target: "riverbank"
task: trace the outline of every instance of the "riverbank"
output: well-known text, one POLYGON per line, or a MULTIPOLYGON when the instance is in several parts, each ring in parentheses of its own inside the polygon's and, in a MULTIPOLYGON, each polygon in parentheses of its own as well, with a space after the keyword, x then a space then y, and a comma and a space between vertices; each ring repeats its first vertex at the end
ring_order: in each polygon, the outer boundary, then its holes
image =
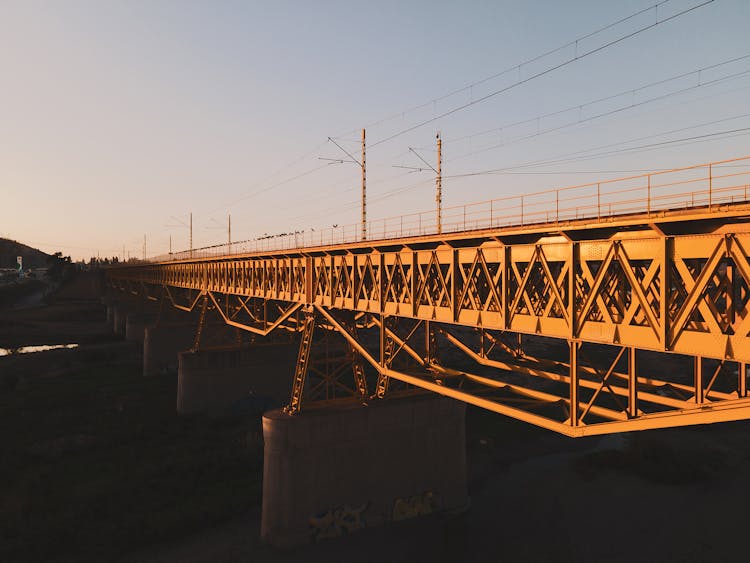
POLYGON ((750 467, 750 422, 741 422, 573 440, 474 407, 467 407, 467 455, 471 508, 459 514, 440 514, 377 528, 293 550, 277 550, 259 542, 263 454, 259 412, 220 417, 175 415, 176 375, 143 378, 139 346, 114 337, 104 319, 104 307, 70 288, 67 299, 59 298, 44 307, 0 313, 0 342, 48 344, 79 343, 79 347, 0 358, 0 372, 16 379, 0 390, 0 559, 3 563, 117 561, 124 563, 336 562, 429 561, 585 561, 744 561, 744 512, 750 495, 744 486, 750 467))
MULTIPOLYGON (((21 346, 103 342, 113 338, 111 331, 105 323, 105 313, 100 301, 100 277, 98 272, 81 272, 51 293, 48 282, 39 280, 29 280, 36 289, 24 292, 15 296, 15 300, 6 301, 6 306, 0 309, 0 348, 16 348, 21 346), (31 298, 35 299, 33 303, 28 302, 31 298)), ((10 300, 10 293, 6 295, 10 300)))
MULTIPOLYGON (((157 542, 182 537, 242 512, 259 503, 262 456, 258 453, 259 417, 222 419, 179 417, 175 414, 176 375, 145 379, 141 373, 142 364, 134 346, 98 346, 99 360, 85 362, 56 375, 41 370, 26 374, 16 389, 0 392, 0 424, 4 451, 0 464, 0 561, 110 561, 120 554, 157 542)), ((66 351, 73 363, 76 355, 88 353, 85 347, 66 351)), ((44 352, 23 358, 37 362, 44 352)))
POLYGON ((49 287, 49 282, 45 280, 33 279, 28 278, 0 284, 0 311, 5 309, 14 308, 25 308, 27 303, 38 303, 43 298, 49 287))
POLYGON ((0 311, 0 348, 37 344, 78 343, 78 347, 0 357, 0 559, 3 563, 65 561, 111 561, 125 553, 198 532, 259 505, 262 462, 259 412, 226 418, 178 417, 175 411, 176 375, 143 378, 140 346, 115 337, 105 322, 104 308, 95 294, 86 299, 80 288, 92 282, 85 277, 54 296, 49 304, 34 308, 0 311))

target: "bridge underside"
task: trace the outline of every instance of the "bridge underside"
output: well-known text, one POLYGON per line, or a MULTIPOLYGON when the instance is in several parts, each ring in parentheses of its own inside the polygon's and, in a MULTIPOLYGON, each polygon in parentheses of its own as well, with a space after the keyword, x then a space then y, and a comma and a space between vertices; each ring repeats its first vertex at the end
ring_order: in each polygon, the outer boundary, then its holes
POLYGON ((746 378, 750 352, 750 205, 736 204, 717 208, 547 224, 269 252, 123 266, 107 271, 111 286, 186 310, 202 310, 201 327, 206 314, 217 315, 227 324, 262 338, 284 330, 299 333, 300 347, 288 410, 290 414, 346 397, 365 402, 422 389, 437 393, 571 436, 578 436, 735 420, 750 418, 746 378))

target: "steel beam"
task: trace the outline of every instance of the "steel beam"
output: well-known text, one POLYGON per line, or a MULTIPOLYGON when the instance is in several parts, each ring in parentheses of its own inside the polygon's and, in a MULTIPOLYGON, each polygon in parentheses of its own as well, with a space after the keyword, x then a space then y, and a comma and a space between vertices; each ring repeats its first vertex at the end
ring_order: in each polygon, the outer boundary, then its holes
MULTIPOLYGON (((310 318, 300 319, 302 308, 313 306, 320 316, 322 328, 342 334, 354 356, 372 365, 378 380, 369 386, 363 365, 355 366, 353 394, 385 397, 390 379, 459 399, 572 436, 745 418, 750 411, 746 378, 750 347, 750 204, 726 205, 714 201, 710 209, 649 210, 648 221, 628 216, 551 223, 355 243, 240 255, 121 266, 107 270, 109 283, 123 292, 139 294, 150 300, 160 299, 186 312, 212 304, 226 324, 262 336, 286 329, 307 333, 310 318), (644 351, 692 356, 694 377, 673 373, 644 378, 635 360, 645 361, 644 351), (436 331, 481 364, 505 372, 496 379, 438 365, 441 357, 436 331), (559 401, 568 408, 567 419, 557 420, 491 399, 481 393, 500 391, 548 403, 559 401), (568 363, 556 358, 530 358, 520 345, 527 335, 553 338, 568 344, 568 363), (508 381, 508 371, 558 382, 560 393, 508 381), (580 355, 600 345, 616 347, 619 355, 602 366, 580 355), (379 331, 379 351, 373 356, 362 343, 368 338, 366 326, 379 331), (415 373, 394 369, 394 357, 416 360, 415 373), (501 331, 519 343, 515 346, 502 346, 488 331, 501 331), (342 316, 372 318, 348 329, 336 318, 342 316), (458 327, 478 329, 479 353, 469 332, 458 327), (616 369, 621 355, 628 361, 624 374, 616 369), (489 353, 508 353, 512 360, 492 359, 489 353), (403 320, 400 336, 388 323, 403 320), (719 361, 717 369, 704 373, 704 364, 719 361), (467 389, 479 386, 478 394, 467 389)), ((289 407, 297 413, 303 395, 293 396, 289 407)), ((301 370, 294 378, 297 392, 305 378, 301 370)))

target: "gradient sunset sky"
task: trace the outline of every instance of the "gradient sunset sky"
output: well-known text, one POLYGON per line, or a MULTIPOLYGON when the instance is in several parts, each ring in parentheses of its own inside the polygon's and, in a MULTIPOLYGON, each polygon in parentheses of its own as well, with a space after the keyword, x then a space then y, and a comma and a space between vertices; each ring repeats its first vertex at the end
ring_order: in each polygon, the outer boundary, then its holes
POLYGON ((369 214, 371 219, 433 208, 434 176, 394 166, 421 166, 411 147, 432 163, 437 129, 444 138, 444 201, 448 205, 620 176, 625 172, 666 168, 750 155, 750 1, 716 0, 671 20, 663 21, 703 0, 670 0, 650 9, 657 1, 438 1, 318 2, 1 0, 0 17, 0 235, 52 252, 58 250, 77 258, 140 253, 145 234, 149 254, 166 253, 171 235, 175 251, 188 246, 187 215, 194 213, 194 247, 225 241, 226 214, 232 213, 233 240, 358 221, 360 172, 356 164, 331 164, 321 158, 343 157, 329 137, 358 155, 360 129, 367 125, 369 214), (388 140, 393 135, 660 20, 653 27, 500 94, 388 140), (639 15, 587 38, 589 33, 641 11, 639 15), (449 177, 500 168, 512 173, 449 177), (531 63, 519 64, 571 42, 568 46, 531 63), (640 87, 682 74, 686 76, 644 88, 640 87), (622 150, 663 142, 646 150, 622 150))

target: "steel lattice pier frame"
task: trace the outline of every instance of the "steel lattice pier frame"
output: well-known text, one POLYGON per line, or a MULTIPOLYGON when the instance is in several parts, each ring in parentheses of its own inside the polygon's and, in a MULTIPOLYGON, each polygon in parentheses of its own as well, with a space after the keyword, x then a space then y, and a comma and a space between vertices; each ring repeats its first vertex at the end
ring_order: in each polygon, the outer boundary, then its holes
POLYGON ((744 419, 750 418, 745 366, 750 360, 750 205, 737 205, 625 217, 428 236, 245 255, 122 266, 107 270, 109 283, 122 290, 170 303, 183 310, 213 309, 230 325, 263 337, 282 329, 303 334, 288 412, 296 413, 309 401, 350 395, 366 402, 396 392, 395 382, 437 393, 571 436, 578 436, 744 419), (340 335, 339 369, 319 371, 321 384, 304 383, 316 357, 315 328, 340 335), (453 365, 458 352, 478 367, 471 372, 453 365), (642 354, 654 365, 642 374, 642 354), (690 369, 685 369, 685 356, 691 357, 690 369), (534 354, 524 346, 531 339, 534 354))

